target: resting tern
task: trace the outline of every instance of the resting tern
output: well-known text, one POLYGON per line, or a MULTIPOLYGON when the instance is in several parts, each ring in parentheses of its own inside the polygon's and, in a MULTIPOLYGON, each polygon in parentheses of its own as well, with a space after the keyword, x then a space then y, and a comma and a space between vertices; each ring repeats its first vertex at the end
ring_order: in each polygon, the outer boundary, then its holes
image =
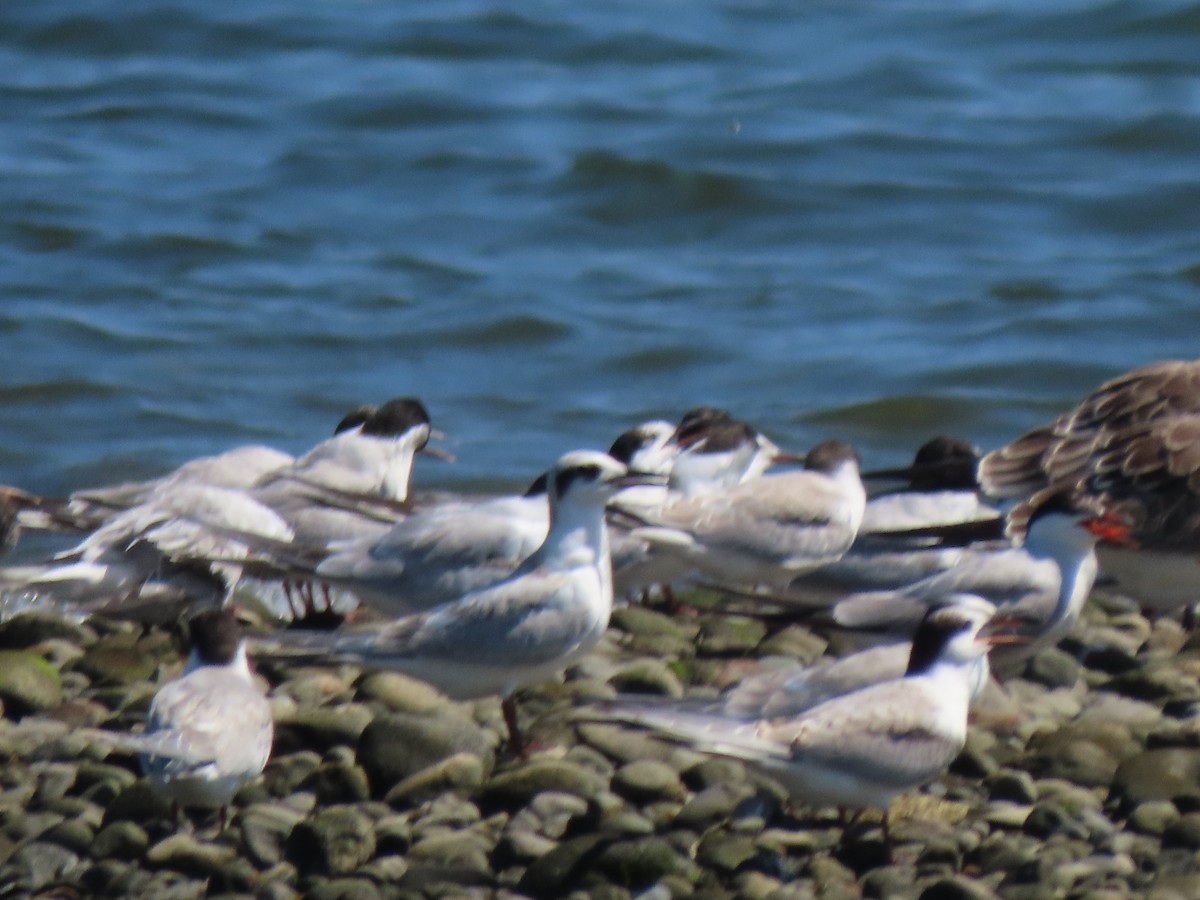
POLYGON ((222 603, 238 584, 250 545, 248 539, 287 542, 294 536, 286 521, 242 491, 187 483, 166 484, 140 504, 116 514, 74 548, 57 555, 47 563, 0 568, 0 583, 7 594, 18 593, 39 602, 46 600, 88 611, 130 616, 146 621, 174 619, 178 611, 155 601, 156 592, 146 590, 147 582, 160 587, 164 582, 179 589, 166 594, 187 606, 222 603))
POLYGON ((806 456, 804 470, 765 475, 722 490, 669 500, 648 527, 634 529, 633 534, 650 542, 654 550, 672 556, 720 584, 784 586, 796 576, 842 557, 853 541, 864 513, 865 493, 859 474, 857 453, 848 445, 838 441, 826 441, 813 448, 806 456))
POLYGON ((795 459, 745 422, 733 418, 725 410, 704 406, 691 409, 683 415, 676 429, 674 439, 682 451, 673 461, 668 486, 672 492, 685 496, 722 490, 758 477, 776 462, 795 459))
POLYGON ((406 672, 459 699, 501 694, 512 749, 521 753, 523 747, 512 694, 517 688, 555 676, 594 647, 608 627, 613 597, 605 514, 605 503, 621 488, 646 481, 650 477, 631 471, 605 453, 576 450, 558 459, 547 479, 550 526, 544 542, 509 577, 424 613, 414 614, 372 630, 309 634, 289 631, 258 642, 263 652, 279 658, 351 663, 406 672))
POLYGON ((787 593, 816 604, 857 591, 898 589, 954 566, 964 555, 961 547, 947 545, 935 537, 911 534, 914 530, 996 520, 999 511, 981 500, 974 475, 980 452, 971 444, 960 438, 941 436, 922 444, 909 467, 868 472, 862 475, 865 484, 882 479, 903 480, 901 487, 869 496, 855 541, 844 557, 792 581, 787 593))
POLYGON ((1102 536, 1122 540, 1121 525, 1110 516, 1077 511, 1065 494, 1050 490, 1011 510, 1008 519, 1009 532, 1020 545, 999 550, 967 551, 955 566, 897 591, 865 593, 846 597, 831 607, 830 617, 834 625, 867 633, 881 631, 889 637, 915 625, 930 603, 936 603, 950 595, 968 593, 986 598, 1004 614, 1022 618, 1027 642, 993 658, 993 664, 1003 672, 1041 649, 1061 640, 1074 626, 1091 591, 1097 571, 1095 544, 1102 536))
POLYGON ((140 753, 142 770, 156 789, 177 804, 184 807, 221 808, 224 823, 224 809, 238 789, 261 774, 269 758, 274 737, 270 705, 254 680, 236 620, 228 610, 205 610, 191 619, 189 630, 192 648, 182 675, 161 687, 150 704, 143 733, 121 733, 88 729, 85 736, 93 742, 140 753))
POLYGON ((699 750, 737 759, 781 782, 795 803, 857 808, 870 807, 886 810, 896 795, 917 788, 940 774, 960 752, 965 741, 974 673, 992 643, 1011 640, 1010 634, 989 635, 978 618, 939 609, 929 611, 915 634, 904 674, 833 698, 796 714, 754 714, 749 710, 694 713, 666 708, 616 704, 608 710, 616 717, 694 745, 699 750))
POLYGON ((980 480, 986 492, 1003 497, 1022 496, 1047 484, 1070 487, 1077 503, 1109 511, 1125 522, 1133 545, 1123 547, 1106 540, 1097 547, 1101 570, 1148 609, 1165 613, 1197 600, 1200 580, 1200 360, 1159 362, 1139 368, 1102 384, 1071 411, 984 457, 980 467, 980 480))
POLYGON ((369 406, 344 418, 334 436, 320 443, 290 465, 271 471, 256 482, 250 491, 257 500, 278 512, 291 526, 299 543, 323 545, 337 539, 381 535, 404 513, 415 454, 425 448, 430 436, 429 416, 424 406, 414 398, 396 398, 373 410, 369 406))
MULTIPOLYGON (((381 536, 335 541, 321 560, 297 558, 288 546, 276 551, 264 546, 262 569, 270 571, 272 556, 281 573, 314 578, 352 593, 363 604, 392 617, 424 611, 507 577, 545 541, 550 519, 546 493, 548 475, 542 474, 523 495, 444 498, 435 503, 422 503, 381 536)), ((609 454, 635 472, 665 475, 676 448, 672 441, 674 426, 664 422, 648 422, 629 430, 616 439, 609 454)), ((664 495, 664 484, 638 484, 623 488, 615 497, 623 511, 654 509, 664 495)), ((617 541, 625 532, 616 530, 617 541)))

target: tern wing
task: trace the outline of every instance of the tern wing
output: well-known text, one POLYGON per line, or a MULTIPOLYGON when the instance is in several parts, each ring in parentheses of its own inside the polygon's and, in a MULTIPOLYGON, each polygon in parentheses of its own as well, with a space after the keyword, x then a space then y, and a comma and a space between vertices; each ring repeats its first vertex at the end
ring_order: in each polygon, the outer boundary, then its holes
POLYGON ((967 711, 965 701, 962 710, 962 728, 951 731, 939 725, 943 717, 933 715, 942 700, 912 678, 902 678, 865 688, 826 702, 795 719, 769 720, 760 724, 759 731, 764 738, 790 748, 792 760, 799 764, 827 765, 868 780, 903 785, 915 785, 935 776, 957 756, 965 741, 967 711))

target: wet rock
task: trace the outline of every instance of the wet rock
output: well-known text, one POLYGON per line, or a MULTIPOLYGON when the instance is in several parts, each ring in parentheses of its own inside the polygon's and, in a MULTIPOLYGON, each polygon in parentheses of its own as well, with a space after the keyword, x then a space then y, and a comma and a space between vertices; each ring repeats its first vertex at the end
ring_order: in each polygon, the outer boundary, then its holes
POLYGON ((623 666, 608 679, 608 683, 621 694, 650 694, 678 698, 683 696, 684 690, 679 678, 665 663, 658 659, 640 659, 623 666))
POLYGON ((713 869, 727 873, 735 872, 742 864, 756 856, 760 850, 754 840, 748 836, 713 830, 702 839, 696 849, 696 862, 707 869, 713 869))
MULTIPOLYGON (((131 782, 125 789, 115 788, 105 814, 105 824, 120 821, 130 821, 143 824, 168 818, 171 814, 171 805, 169 800, 153 788, 149 781, 144 779, 131 782)), ((85 791, 84 796, 96 798, 108 792, 99 792, 93 788, 85 791)), ((113 782, 100 781, 95 784, 102 787, 113 782)), ((126 771, 124 775, 133 780, 133 774, 126 771)), ((81 780, 84 775, 81 766, 81 780)))
POLYGON ((452 870, 462 875, 467 883, 482 883, 490 879, 491 873, 489 858, 492 846, 480 833, 466 830, 444 832, 424 838, 413 845, 407 856, 411 865, 428 864, 452 870))
POLYGON ((382 900, 383 896, 378 886, 372 881, 366 878, 335 878, 313 886, 307 889, 305 893, 306 900, 382 900))
POLYGON ((1175 801, 1178 797, 1200 802, 1200 749, 1161 748, 1145 751, 1128 759, 1117 768, 1112 779, 1112 794, 1120 799, 1123 808, 1128 809, 1149 801, 1164 800, 1175 801))
POLYGON ((154 866, 204 878, 222 875, 237 857, 237 850, 232 846, 201 841, 191 834, 177 833, 166 838, 148 849, 145 854, 146 861, 154 866))
POLYGON ((571 794, 586 799, 595 798, 606 786, 603 780, 595 773, 571 762, 546 759, 534 759, 514 769, 495 775, 484 785, 483 798, 485 803, 506 808, 517 808, 525 805, 538 794, 549 791, 571 794))
POLYGON ((138 860, 149 846, 149 838, 145 830, 133 822, 127 821, 115 821, 106 826, 96 835, 90 849, 91 856, 98 859, 111 858, 123 860, 138 860))
POLYGON ((646 731, 624 725, 601 723, 590 723, 578 725, 579 738, 611 759, 624 763, 640 760, 659 760, 664 761, 670 758, 674 749, 671 744, 646 731))
POLYGON ((128 685, 149 680, 153 675, 160 662, 156 659, 148 656, 136 646, 125 641, 104 640, 88 649, 73 665, 73 669, 84 674, 94 682, 107 684, 128 685))
POLYGON ((364 675, 357 685, 356 699, 365 702, 377 702, 394 712, 416 714, 433 714, 450 703, 445 696, 426 682, 395 672, 378 671, 364 675))
POLYGON ((1162 834, 1162 842, 1164 847, 1182 847, 1193 851, 1200 850, 1200 813, 1193 812, 1184 815, 1175 822, 1166 827, 1162 834))
POLYGON ((15 649, 20 650, 29 648, 47 641, 58 640, 81 647, 96 640, 95 632, 88 628, 63 617, 49 613, 37 611, 20 612, 0 623, 0 649, 6 650, 15 649))
POLYGON ((740 802, 752 795, 753 790, 747 785, 716 784, 697 793, 688 800, 676 816, 674 823, 676 827, 687 828, 700 831, 715 823, 731 818, 740 802))
POLYGON ((664 877, 684 871, 688 866, 687 862, 669 842, 659 837, 649 836, 641 839, 618 841, 602 850, 597 860, 597 868, 616 884, 633 888, 649 886, 664 877))
POLYGON ((42 833, 41 839, 61 846, 81 856, 88 855, 95 837, 95 830, 93 825, 78 818, 71 818, 63 821, 42 833))
POLYGON ((829 646, 825 639, 803 626, 791 625, 773 633, 760 642, 756 652, 763 657, 776 656, 808 666, 818 660, 829 646))
POLYGON ((32 841, 16 849, 3 869, 3 881, 12 886, 18 886, 30 892, 39 890, 53 883, 71 880, 71 876, 81 860, 77 854, 59 845, 42 841, 32 841))
POLYGON ((1128 823, 1130 828, 1142 834, 1161 836, 1166 829, 1180 819, 1180 813, 1172 802, 1165 800, 1143 802, 1138 805, 1129 816, 1128 823))
POLYGON ((749 655, 763 639, 766 633, 766 625, 759 619, 737 616, 705 616, 702 621, 700 633, 697 638, 697 648, 700 653, 713 656, 730 655, 749 655))
POLYGON ((1110 784, 1119 764, 1137 752, 1140 748, 1125 726, 1114 723, 1090 723, 1086 725, 1065 727, 1041 736, 1030 744, 1035 750, 1033 764, 1037 772, 1044 777, 1065 779, 1086 787, 1106 787, 1110 784))
POLYGON ((360 767, 340 761, 323 763, 300 782, 299 789, 313 792, 320 804, 352 803, 367 800, 370 796, 370 788, 366 772, 360 767))
POLYGON ((414 774, 393 787, 385 796, 385 802, 398 807, 421 803, 448 791, 470 793, 478 789, 484 782, 484 763, 478 756, 468 753, 457 753, 414 774))
POLYGON ((2 650, 0 654, 0 700, 10 716, 19 716, 53 709, 60 705, 63 699, 61 680, 57 670, 38 654, 20 650, 2 650))
POLYGON ((262 868, 274 867, 285 859, 287 842, 294 828, 305 817, 294 810, 279 803, 259 803, 239 814, 238 823, 241 834, 241 845, 244 851, 255 864, 262 868))
POLYGON ((340 805, 324 808, 310 819, 301 822, 293 830, 287 843, 288 859, 302 871, 333 876, 349 874, 375 854, 376 838, 371 821, 352 806, 340 805))
POLYGON ((687 795, 687 791, 675 769, 664 763, 653 760, 641 760, 628 763, 617 770, 612 779, 612 789, 620 795, 634 802, 641 803, 664 799, 681 800, 687 795))
POLYGON ((1051 688, 1063 688, 1073 686, 1079 678, 1080 666, 1073 656, 1053 647, 1045 649, 1030 659, 1026 667, 1025 677, 1034 682, 1039 683, 1051 688))
POLYGON ((994 900, 997 896, 994 890, 985 883, 970 878, 964 875, 958 875, 935 882, 924 889, 919 896, 919 900, 994 900))
POLYGON ((988 796, 991 801, 1007 801, 1017 804, 1033 804, 1038 798, 1038 793, 1032 777, 1026 772, 1018 770, 1010 770, 995 774, 986 780, 985 785, 988 791, 988 796))
POLYGON ((437 716, 391 714, 375 718, 363 731, 357 746, 357 761, 366 772, 376 796, 385 795, 392 787, 426 769, 459 753, 469 753, 479 758, 485 772, 489 772, 494 761, 493 739, 489 733, 460 713, 444 713, 437 716))
POLYGON ((1146 664, 1114 678, 1108 682, 1107 688, 1133 698, 1148 701, 1159 701, 1169 698, 1176 701, 1200 699, 1200 683, 1195 675, 1184 671, 1172 660, 1163 660, 1146 664))
POLYGON ((348 703, 343 705, 298 710, 293 714, 276 722, 275 746, 280 753, 292 752, 298 749, 314 749, 321 753, 339 745, 354 747, 375 715, 368 706, 356 703, 348 703))
POLYGON ((594 862, 598 855, 608 843, 604 837, 594 832, 566 840, 539 859, 530 864, 517 885, 518 892, 540 900, 544 898, 564 897, 574 888, 578 886, 580 873, 594 862))

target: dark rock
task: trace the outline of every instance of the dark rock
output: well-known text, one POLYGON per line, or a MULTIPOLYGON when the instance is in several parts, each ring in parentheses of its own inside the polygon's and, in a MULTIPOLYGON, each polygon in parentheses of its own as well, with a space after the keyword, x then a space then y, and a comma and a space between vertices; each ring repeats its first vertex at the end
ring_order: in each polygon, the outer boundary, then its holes
POLYGON ((1027 662, 1025 675, 1027 679, 1051 688, 1065 688, 1073 686, 1079 678, 1080 665, 1073 657, 1054 646, 1040 652, 1027 662))
POLYGON ((276 722, 275 747, 278 753, 287 753, 302 749, 315 750, 323 753, 336 746, 354 747, 375 715, 365 704, 347 703, 331 706, 300 710, 276 722))
POLYGON ((20 650, 1 650, 0 655, 0 700, 11 715, 19 716, 54 709, 62 703, 63 697, 61 680, 58 671, 40 655, 20 650))
POLYGON ((382 796, 398 783, 458 753, 471 753, 481 759, 486 773, 494 763, 493 740, 489 733, 470 720, 458 714, 432 716, 409 714, 390 714, 375 718, 363 731, 358 741, 357 761, 366 772, 376 796, 382 796))
POLYGON ((525 805, 540 793, 548 791, 563 792, 587 799, 594 799, 606 786, 602 779, 594 772, 564 760, 534 759, 517 768, 493 776, 483 787, 483 799, 485 803, 505 808, 517 808, 525 805))
POLYGON ((1164 800, 1175 801, 1179 798, 1200 798, 1200 749, 1160 748, 1142 752, 1123 762, 1117 769, 1112 780, 1112 795, 1120 799, 1123 809, 1129 809, 1149 801, 1164 800))
POLYGON ((1164 847, 1181 847, 1193 850, 1200 850, 1200 813, 1188 813, 1166 828, 1162 834, 1162 843, 1164 847))
POLYGON ((666 799, 681 800, 688 794, 675 769, 665 763, 652 760, 640 760, 625 764, 614 775, 612 781, 612 789, 617 793, 636 803, 642 803, 666 799))
POLYGON ((370 798, 370 788, 365 771, 360 767, 338 762, 328 762, 322 764, 302 780, 298 789, 314 792, 319 803, 323 805, 360 802, 370 798))
POLYGON ((594 832, 565 840, 544 856, 529 865, 517 886, 518 892, 537 899, 563 897, 578 885, 580 873, 593 862, 607 844, 604 837, 594 832))
POLYGON ((484 782, 484 762, 479 756, 469 753, 457 753, 426 768, 406 778, 386 793, 385 802, 395 806, 413 805, 428 801, 448 791, 471 793, 477 790, 484 782))
POLYGON ((687 863, 669 842, 660 837, 650 836, 636 840, 624 840, 610 845, 602 850, 597 861, 597 868, 616 884, 631 888, 639 888, 651 885, 663 877, 681 872, 687 867, 687 863))
POLYGON ((116 821, 106 826, 96 835, 90 850, 91 855, 96 859, 113 858, 123 860, 138 860, 149 846, 149 838, 145 830, 132 821, 116 821))
POLYGON ((296 825, 287 842, 288 859, 301 871, 334 876, 348 874, 373 856, 376 848, 376 838, 372 822, 352 806, 342 805, 325 808, 312 817, 296 825))

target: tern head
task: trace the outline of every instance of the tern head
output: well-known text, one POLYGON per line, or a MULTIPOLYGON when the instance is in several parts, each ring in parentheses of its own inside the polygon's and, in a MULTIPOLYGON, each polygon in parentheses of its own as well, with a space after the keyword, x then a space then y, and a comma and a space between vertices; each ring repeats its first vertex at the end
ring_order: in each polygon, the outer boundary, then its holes
POLYGON ((608 454, 634 471, 668 474, 680 449, 675 439, 676 427, 667 421, 656 420, 643 423, 622 433, 614 442, 608 454))
POLYGON ((917 450, 912 464, 907 467, 873 470, 862 475, 865 480, 898 479, 908 483, 901 491, 974 490, 978 488, 977 471, 980 455, 979 449, 964 439, 948 436, 938 436, 928 441, 917 450))
POLYGON ((552 508, 566 504, 602 507, 619 489, 638 484, 662 483, 662 477, 647 473, 635 472, 606 453, 587 450, 578 450, 567 453, 558 460, 547 475, 547 487, 552 508))
POLYGON ((980 630, 991 617, 982 615, 983 607, 974 607, 957 595, 946 602, 932 606, 922 619, 914 634, 906 675, 924 674, 940 661, 963 665, 987 653, 988 642, 979 640, 980 630))
POLYGON ((1022 540, 1027 552, 1037 557, 1053 559, 1063 565, 1087 556, 1101 539, 1129 545, 1133 543, 1129 528, 1120 518, 1109 512, 1097 513, 1080 508, 1070 487, 1053 486, 1037 493, 1028 500, 1012 509, 1008 515, 1007 531, 1014 540, 1022 540))
POLYGON ((241 629, 233 613, 226 609, 207 609, 193 616, 188 622, 188 637, 191 648, 191 659, 198 665, 228 665, 238 656, 242 643, 241 629))
POLYGON ((858 472, 860 461, 858 454, 852 446, 844 442, 836 440, 827 440, 814 446, 804 458, 804 467, 809 470, 833 475, 847 469, 852 466, 854 473, 858 472))
POLYGON ((361 431, 363 435, 385 438, 398 438, 411 433, 418 438, 417 442, 421 447, 428 440, 430 423, 428 412, 422 403, 414 398, 403 397, 392 399, 380 406, 362 422, 361 431))
POLYGON ((373 415, 378 411, 379 407, 372 404, 363 404, 348 411, 338 423, 334 431, 335 435, 360 427, 373 415))

